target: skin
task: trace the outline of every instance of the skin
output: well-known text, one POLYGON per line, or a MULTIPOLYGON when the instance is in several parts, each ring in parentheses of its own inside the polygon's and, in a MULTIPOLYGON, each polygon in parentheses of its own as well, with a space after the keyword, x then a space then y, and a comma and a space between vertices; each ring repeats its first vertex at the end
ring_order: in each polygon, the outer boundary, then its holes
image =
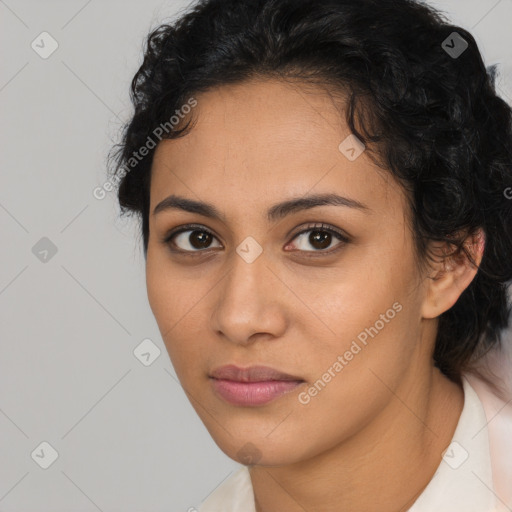
MULTIPOLYGON (((365 153, 350 162, 337 147, 350 134, 337 107, 323 88, 303 84, 259 79, 196 94, 198 104, 192 112, 197 123, 186 137, 160 142, 154 155, 150 196, 150 231, 146 268, 148 299, 177 375, 190 401, 216 443, 229 457, 244 464, 252 452, 251 478, 258 512, 295 511, 392 512, 407 509, 428 484, 453 436, 464 402, 462 387, 433 367, 432 354, 440 314, 451 307, 476 274, 476 268, 463 259, 446 260, 422 270, 415 259, 405 194, 389 173, 378 168, 365 153), (211 370, 226 363, 240 366, 265 365, 302 378, 306 383, 264 406, 250 407, 232 406, 215 394, 208 376, 211 370), (314 385, 365 328, 372 326, 396 301, 403 307, 308 404, 299 403, 299 394, 314 385), (328 205, 295 212, 275 222, 268 222, 265 211, 277 202, 314 193, 334 192, 366 204, 367 210, 328 205), (152 215, 156 205, 171 194, 213 204, 226 218, 225 222, 174 208, 152 215), (215 235, 205 249, 190 244, 194 229, 173 240, 186 254, 173 253, 163 240, 169 230, 187 223, 197 223, 215 235), (342 244, 334 235, 321 250, 308 235, 294 235, 319 221, 349 234, 349 242, 342 244), (252 263, 247 263, 235 250, 250 235, 264 250, 252 263)), ((483 248, 482 239, 474 238, 469 246, 479 264, 483 248)))

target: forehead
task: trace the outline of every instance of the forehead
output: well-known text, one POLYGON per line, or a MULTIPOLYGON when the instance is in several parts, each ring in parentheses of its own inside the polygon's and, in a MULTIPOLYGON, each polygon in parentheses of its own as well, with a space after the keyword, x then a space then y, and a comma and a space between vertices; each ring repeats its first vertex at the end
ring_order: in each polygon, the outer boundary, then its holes
POLYGON ((388 173, 377 167, 364 152, 352 162, 340 151, 340 144, 350 135, 341 105, 323 88, 311 85, 273 80, 260 80, 224 86, 196 95, 197 105, 193 110, 194 125, 188 134, 180 138, 158 143, 153 160, 151 187, 151 211, 165 197, 174 194, 224 205, 235 204, 254 207, 260 209, 287 197, 295 197, 312 193, 339 193, 363 202, 370 199, 375 202, 387 195, 387 201, 400 199, 401 192, 388 173))

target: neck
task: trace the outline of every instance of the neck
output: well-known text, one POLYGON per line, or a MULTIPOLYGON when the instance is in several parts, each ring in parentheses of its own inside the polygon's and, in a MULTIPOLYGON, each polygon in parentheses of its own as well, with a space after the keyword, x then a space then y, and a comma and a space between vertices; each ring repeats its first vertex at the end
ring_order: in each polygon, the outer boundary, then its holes
POLYGON ((257 512, 274 512, 282 510, 289 512, 303 512, 308 509, 323 512, 335 510, 345 512, 387 512, 406 511, 414 502, 430 481, 442 460, 442 453, 450 443, 462 411, 464 399, 462 387, 448 379, 436 368, 429 367, 419 373, 416 369, 411 374, 393 394, 387 406, 375 419, 356 434, 333 448, 310 459, 286 466, 267 467, 254 465, 250 470, 257 512))

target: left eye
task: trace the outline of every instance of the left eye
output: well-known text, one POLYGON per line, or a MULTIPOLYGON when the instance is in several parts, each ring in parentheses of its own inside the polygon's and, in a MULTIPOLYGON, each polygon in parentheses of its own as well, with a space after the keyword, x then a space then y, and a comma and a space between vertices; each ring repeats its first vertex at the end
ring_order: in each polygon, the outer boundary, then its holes
MULTIPOLYGON (((324 249, 328 248, 333 241, 333 236, 339 240, 338 246, 348 242, 348 238, 336 230, 320 225, 322 226, 314 226, 302 231, 293 238, 299 240, 313 246, 313 250, 304 249, 304 244, 301 248, 300 243, 298 249, 307 252, 333 252, 331 251, 324 251, 324 249)), ((289 248, 289 245, 285 246, 289 248)))

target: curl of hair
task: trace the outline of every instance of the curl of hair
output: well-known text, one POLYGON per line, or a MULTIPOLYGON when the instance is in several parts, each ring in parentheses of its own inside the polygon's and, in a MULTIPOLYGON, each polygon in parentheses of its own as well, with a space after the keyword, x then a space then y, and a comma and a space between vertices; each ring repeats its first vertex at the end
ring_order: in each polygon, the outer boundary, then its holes
MULTIPOLYGON (((143 62, 132 80, 130 95, 135 110, 122 135, 122 140, 109 153, 109 162, 114 162, 113 179, 119 182, 117 193, 122 213, 138 214, 146 256, 149 236, 149 191, 153 150, 134 165, 133 156, 146 142, 157 126, 165 122, 194 94, 227 84, 258 78, 274 78, 313 83, 343 93, 346 122, 353 133, 365 143, 369 156, 396 178, 408 194, 415 245, 423 263, 429 258, 430 241, 445 242, 470 257, 464 245, 466 238, 483 228, 486 240, 484 253, 476 276, 451 309, 441 314, 433 357, 436 365, 450 378, 458 381, 462 372, 501 340, 501 331, 507 327, 510 314, 507 286, 512 279, 512 201, 505 192, 512 191, 512 110, 495 91, 495 69, 486 69, 472 34, 449 23, 439 11, 413 0, 201 0, 174 22, 158 26, 147 37, 143 62), (441 45, 455 31, 469 44, 459 58, 452 58, 441 45)), ((190 118, 183 128, 164 132, 163 139, 185 136, 191 128, 190 118)))

